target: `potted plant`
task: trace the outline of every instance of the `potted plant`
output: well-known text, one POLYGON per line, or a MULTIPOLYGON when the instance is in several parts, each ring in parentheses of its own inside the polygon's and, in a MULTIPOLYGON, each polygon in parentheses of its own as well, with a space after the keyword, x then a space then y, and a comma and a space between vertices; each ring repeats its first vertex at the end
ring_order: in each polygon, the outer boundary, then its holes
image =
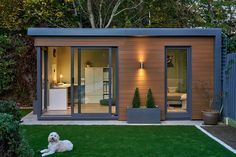
POLYGON ((146 107, 140 107, 140 99, 139 90, 140 89, 136 88, 132 103, 132 107, 128 107, 127 110, 127 122, 130 123, 160 123, 160 109, 157 105, 156 107, 154 101, 152 94, 151 89, 148 90, 148 92, 146 100, 146 107))
POLYGON ((204 99, 206 104, 208 104, 208 109, 202 110, 202 118, 205 125, 216 125, 218 122, 220 114, 219 110, 216 108, 219 108, 218 105, 221 101, 222 96, 223 98, 223 93, 214 94, 214 93, 211 89, 208 82, 202 81, 198 81, 196 88, 201 94, 202 98, 204 99))

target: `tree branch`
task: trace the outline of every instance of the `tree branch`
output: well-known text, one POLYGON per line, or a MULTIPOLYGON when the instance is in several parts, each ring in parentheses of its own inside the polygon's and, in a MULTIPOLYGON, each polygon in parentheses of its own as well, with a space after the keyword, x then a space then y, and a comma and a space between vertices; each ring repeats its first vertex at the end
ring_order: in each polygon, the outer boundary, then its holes
POLYGON ((136 8, 143 3, 143 0, 140 0, 140 1, 136 6, 128 8, 125 8, 114 14, 114 16, 116 16, 121 13, 127 10, 135 9, 136 8))
POLYGON ((122 2, 122 0, 118 0, 115 5, 112 11, 111 15, 107 24, 105 27, 106 28, 108 28, 110 25, 113 19, 113 18, 117 11, 119 7, 122 2))
POLYGON ((109 11, 111 7, 112 5, 113 7, 112 3, 113 5, 114 1, 115 0, 111 0, 108 6, 109 7, 106 7, 105 17, 103 19, 103 27, 105 27, 105 23, 107 20, 107 16, 108 18, 109 11))
POLYGON ((79 2, 78 1, 80 9, 87 15, 89 15, 88 12, 87 13, 81 4, 81 0, 78 0, 79 2))

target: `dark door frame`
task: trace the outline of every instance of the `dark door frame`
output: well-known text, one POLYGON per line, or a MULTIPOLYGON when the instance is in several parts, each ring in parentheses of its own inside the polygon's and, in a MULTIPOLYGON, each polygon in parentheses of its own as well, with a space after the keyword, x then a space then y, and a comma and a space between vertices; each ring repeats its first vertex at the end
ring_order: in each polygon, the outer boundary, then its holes
MULTIPOLYGON (((109 49, 110 51, 110 56, 112 53, 111 48, 115 48, 116 59, 115 57, 116 72, 115 74, 116 80, 115 84, 116 90, 115 88, 116 94, 116 112, 115 114, 111 113, 111 109, 109 109, 109 113, 90 113, 74 114, 74 113, 70 115, 43 115, 42 106, 42 94, 47 95, 49 91, 45 90, 43 94, 42 91, 42 56, 45 55, 47 61, 47 54, 44 53, 42 47, 36 47, 37 55, 37 109, 36 107, 37 116, 38 120, 113 120, 111 119, 116 120, 118 119, 119 111, 119 84, 118 86, 119 79, 118 75, 119 73, 118 52, 118 47, 116 46, 71 46, 70 49, 71 49, 70 53, 71 57, 71 65, 73 65, 70 69, 71 70, 71 91, 75 91, 74 90, 74 77, 73 78, 72 76, 74 76, 74 51, 75 48, 102 48, 109 49)), ((48 75, 48 70, 47 65, 43 67, 44 69, 44 74, 48 75)), ((72 99, 74 95, 72 93, 74 92, 71 92, 71 101, 75 99, 72 99)), ((109 72, 109 79, 111 79, 111 72, 109 72)), ((112 104, 111 100, 110 98, 109 100, 109 104, 112 104)), ((47 81, 47 75, 44 80, 45 81, 47 81)), ((110 59, 109 66, 110 65, 112 65, 110 63, 112 63, 110 59)), ((111 94, 108 96, 111 98, 111 94)), ((71 113, 74 112, 71 109, 71 113)), ((46 87, 47 89, 47 86, 43 87, 45 88, 46 87)))
POLYGON ((192 117, 192 47, 190 46, 177 46, 167 45, 169 46, 165 46, 165 52, 164 58, 165 64, 164 68, 165 66, 165 115, 166 119, 191 119, 192 117), (167 50, 169 49, 186 49, 187 51, 187 112, 167 112, 167 50))

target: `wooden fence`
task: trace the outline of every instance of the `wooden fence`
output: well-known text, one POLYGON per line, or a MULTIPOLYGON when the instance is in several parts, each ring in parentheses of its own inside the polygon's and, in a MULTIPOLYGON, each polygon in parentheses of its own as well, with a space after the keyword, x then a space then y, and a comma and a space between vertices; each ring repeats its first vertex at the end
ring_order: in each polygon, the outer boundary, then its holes
POLYGON ((229 53, 231 54, 227 54, 225 68, 224 66, 223 83, 223 87, 224 95, 223 100, 224 112, 224 116, 227 117, 231 118, 235 120, 236 120, 236 53, 229 53))

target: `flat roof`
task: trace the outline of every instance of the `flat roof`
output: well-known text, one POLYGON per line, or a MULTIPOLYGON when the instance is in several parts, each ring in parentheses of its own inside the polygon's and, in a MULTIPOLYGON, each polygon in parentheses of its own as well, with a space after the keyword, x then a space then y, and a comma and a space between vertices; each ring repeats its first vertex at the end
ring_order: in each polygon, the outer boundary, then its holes
POLYGON ((30 36, 35 37, 127 37, 131 37, 160 36, 215 36, 220 34, 222 30, 221 28, 28 28, 28 32, 26 33, 30 36))

